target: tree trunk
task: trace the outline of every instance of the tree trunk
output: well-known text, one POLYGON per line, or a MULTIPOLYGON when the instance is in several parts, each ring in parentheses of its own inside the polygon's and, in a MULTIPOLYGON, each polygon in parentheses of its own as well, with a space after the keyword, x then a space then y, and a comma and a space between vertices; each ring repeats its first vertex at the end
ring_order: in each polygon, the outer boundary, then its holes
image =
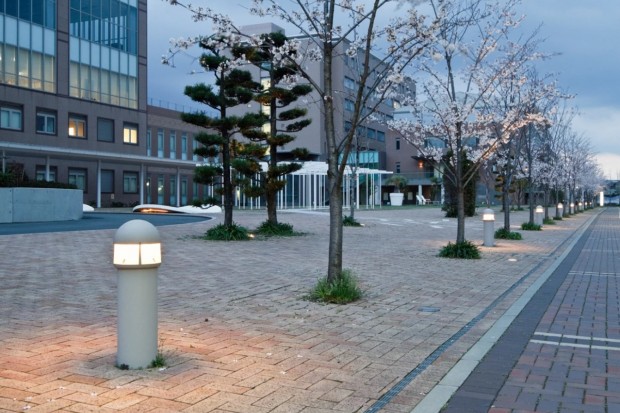
POLYGON ((233 225, 233 190, 231 177, 230 160, 230 149, 227 147, 225 147, 222 154, 223 156, 223 164, 224 194, 224 225, 228 227, 233 225))
POLYGON ((271 171, 275 171, 278 165, 278 161, 276 158, 278 154, 277 146, 272 144, 269 150, 270 157, 269 160, 269 164, 266 179, 265 201, 267 202, 267 221, 271 224, 277 225, 278 221, 277 204, 278 193, 274 190, 274 186, 272 185, 272 181, 278 178, 274 173, 272 177, 271 171))
POLYGON ((504 230, 510 233, 510 188, 512 179, 511 175, 505 176, 502 188, 502 203, 504 211, 504 230))
POLYGON ((534 225, 535 221, 534 220, 534 207, 535 209, 534 202, 534 196, 533 185, 531 176, 528 176, 528 197, 529 217, 529 221, 530 225, 534 225))
MULTIPOLYGON (((342 191, 341 180, 337 174, 337 164, 336 171, 331 171, 328 175, 328 180, 330 207, 330 233, 328 259, 328 267, 327 282, 332 283, 339 279, 342 273, 342 258, 343 236, 342 213, 342 191), (331 175, 335 172, 335 176, 331 175)), ((328 169, 332 170, 331 165, 328 169)))

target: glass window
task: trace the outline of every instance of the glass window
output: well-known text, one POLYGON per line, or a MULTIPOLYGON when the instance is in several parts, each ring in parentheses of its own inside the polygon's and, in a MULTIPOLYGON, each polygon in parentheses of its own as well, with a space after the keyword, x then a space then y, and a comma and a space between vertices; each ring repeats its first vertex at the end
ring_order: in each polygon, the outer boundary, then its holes
POLYGON ((170 185, 170 205, 175 206, 177 205, 177 184, 176 177, 170 177, 169 183, 170 185))
POLYGON ((104 193, 114 193, 114 171, 112 170, 101 170, 101 192, 104 193))
POLYGON ((78 189, 82 189, 85 193, 87 188, 86 182, 87 184, 87 173, 86 169, 78 168, 69 168, 68 173, 68 183, 75 185, 78 189))
POLYGON ((157 184, 157 203, 160 204, 164 204, 164 176, 162 175, 158 175, 157 184))
POLYGON ((157 134, 157 147, 158 155, 157 155, 159 158, 163 158, 164 154, 164 133, 163 129, 158 129, 157 134))
POLYGON ((400 173, 401 171, 401 164, 400 162, 396 162, 396 167, 395 170, 396 168, 395 172, 397 173, 400 173))
POLYGON ((97 140, 107 142, 114 142, 114 120, 110 119, 102 118, 97 118, 97 140))
POLYGON ((186 177, 181 178, 181 185, 180 189, 181 195, 181 205, 187 205, 187 197, 188 185, 188 181, 186 177))
POLYGON ((348 111, 353 111, 355 107, 355 103, 351 100, 347 99, 345 99, 344 106, 345 110, 348 111))
POLYGON ((44 111, 37 111, 36 118, 36 132, 43 134, 56 134, 56 113, 52 112, 44 111))
POLYGON ((49 179, 46 179, 46 166, 44 165, 36 165, 36 170, 35 179, 38 181, 43 181, 56 182, 57 180, 57 167, 55 166, 50 166, 49 171, 49 179))
POLYGON ((138 193, 138 172, 131 172, 125 171, 123 175, 123 189, 124 193, 138 193))
POLYGON ((152 156, 152 148, 151 133, 150 129, 148 129, 146 135, 146 146, 147 156, 152 156))
POLYGON ((169 138, 170 142, 170 158, 172 159, 176 159, 176 132, 171 130, 169 138))
POLYGON ((373 141, 376 137, 376 130, 371 128, 367 128, 367 138, 369 139, 373 139, 373 141))
POLYGON ((385 132, 377 130, 377 140, 381 142, 385 142, 385 132))
POLYGON ((70 114, 69 116, 68 133, 70 137, 81 138, 86 138, 86 117, 83 116, 70 114))
POLYGON ((183 133, 181 137, 181 159, 183 160, 187 160, 188 144, 188 138, 186 133, 183 133))
POLYGON ((400 138, 396 138, 395 144, 396 142, 396 148, 394 149, 399 150, 400 150, 401 145, 401 141, 400 138))
POLYGON ((344 80, 344 87, 351 90, 355 89, 355 81, 352 79, 348 77, 345 77, 344 80))
POLYGON ((134 124, 125 123, 124 125, 123 134, 123 142, 127 144, 131 144, 136 145, 138 144, 138 125, 134 124))
POLYGON ((22 130, 22 109, 18 107, 8 106, 0 106, 0 129, 22 130))

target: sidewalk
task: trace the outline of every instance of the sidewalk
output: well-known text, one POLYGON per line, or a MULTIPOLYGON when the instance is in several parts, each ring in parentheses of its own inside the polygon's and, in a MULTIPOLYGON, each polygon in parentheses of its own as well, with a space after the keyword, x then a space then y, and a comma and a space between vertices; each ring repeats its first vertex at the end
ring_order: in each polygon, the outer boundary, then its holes
MULTIPOLYGON (((367 226, 360 228, 345 228, 344 267, 353 269, 366 293, 364 300, 345 306, 321 305, 301 299, 326 269, 329 220, 325 211, 280 212, 279 221, 293 224, 304 236, 261 241, 222 243, 195 239, 222 219, 192 224, 160 227, 164 250, 163 263, 159 271, 159 337, 168 368, 125 372, 116 368, 116 271, 110 262, 114 230, 0 236, 0 411, 133 412, 356 412, 360 411, 409 412, 564 251, 577 230, 598 211, 582 213, 539 232, 523 232, 524 241, 499 241, 495 248, 482 247, 483 259, 474 261, 439 259, 436 255, 440 247, 455 239, 456 220, 444 218, 438 207, 413 209, 358 211, 355 217, 367 226), (424 364, 432 354, 438 355, 431 363, 424 364)), ((266 218, 264 211, 235 211, 235 222, 253 229, 266 218)), ((482 223, 478 217, 466 220, 466 237, 474 243, 482 244, 482 223)), ((515 226, 527 220, 527 212, 512 213, 515 226)))
POLYGON ((609 209, 599 216, 521 313, 479 366, 452 398, 444 412, 480 412, 505 413, 528 412, 568 412, 603 413, 620 411, 620 327, 619 242, 620 221, 616 209, 609 209))

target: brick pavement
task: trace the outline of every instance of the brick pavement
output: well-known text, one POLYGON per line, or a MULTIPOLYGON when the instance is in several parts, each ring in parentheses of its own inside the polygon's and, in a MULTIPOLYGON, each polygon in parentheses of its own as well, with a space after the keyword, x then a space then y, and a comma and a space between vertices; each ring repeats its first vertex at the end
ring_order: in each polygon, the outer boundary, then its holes
POLYGON ((475 412, 510 413, 526 412, 607 413, 620 411, 620 322, 620 292, 618 256, 620 222, 617 209, 609 209, 600 215, 519 315, 499 341, 451 399, 445 411, 462 413, 475 412))
MULTIPOLYGON (((381 409, 386 412, 410 411, 566 246, 566 242, 593 212, 577 215, 539 232, 524 232, 524 241, 500 241, 495 248, 482 247, 483 259, 476 262, 436 258, 437 250, 455 237, 456 220, 443 218, 439 208, 359 211, 356 216, 366 227, 345 229, 345 267, 353 269, 366 293, 363 299, 347 306, 323 305, 301 299, 325 270, 327 262, 328 216, 323 212, 281 212, 279 218, 306 234, 300 237, 229 243, 208 242, 195 238, 222 218, 197 224, 160 227, 164 248, 164 261, 159 271, 159 337, 168 368, 131 371, 118 370, 114 365, 116 348, 116 271, 111 263, 112 230, 0 236, 0 411, 129 412, 363 412, 525 274, 536 271, 381 409), (437 306, 441 311, 430 313, 418 311, 422 306, 437 306)), ((236 211, 235 222, 253 228, 265 219, 263 211, 236 211)), ((483 227, 478 217, 467 220, 466 237, 481 245, 483 227)), ((513 213, 512 223, 519 224, 527 219, 525 212, 513 213)))

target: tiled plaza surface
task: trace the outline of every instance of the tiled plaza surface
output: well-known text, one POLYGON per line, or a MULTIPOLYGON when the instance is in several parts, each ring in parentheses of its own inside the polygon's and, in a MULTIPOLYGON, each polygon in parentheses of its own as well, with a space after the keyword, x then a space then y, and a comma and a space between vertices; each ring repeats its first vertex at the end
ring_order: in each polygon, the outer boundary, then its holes
MULTIPOLYGON (((196 224, 159 227, 164 249, 163 263, 159 270, 159 343, 168 365, 165 369, 125 370, 116 369, 116 270, 111 263, 113 230, 0 236, 0 411, 64 412, 365 412, 432 353, 477 316, 521 278, 529 275, 488 313, 382 407, 382 412, 409 412, 565 248, 573 236, 598 210, 577 214, 539 232, 522 232, 524 241, 498 241, 496 247, 482 247, 482 260, 453 260, 437 258, 438 249, 456 237, 456 220, 444 218, 439 208, 426 208, 358 210, 355 217, 366 226, 344 229, 344 267, 352 269, 366 293, 362 300, 345 306, 316 304, 302 298, 326 269, 329 221, 326 211, 279 212, 279 221, 292 224, 303 236, 243 242, 209 242, 196 238, 223 218, 196 224), (421 312, 422 307, 437 307, 437 312, 421 312)), ((235 211, 235 222, 252 229, 265 220, 265 211, 235 211)), ((482 221, 477 217, 466 220, 466 237, 477 244, 483 243, 482 221)), ((527 220, 527 211, 511 214, 515 227, 527 220)), ((496 228, 503 217, 498 212, 496 228)))
POLYGON ((495 413, 543 412, 582 413, 608 413, 620 411, 620 287, 619 279, 620 221, 617 209, 610 209, 599 215, 567 257, 535 295, 496 345, 450 401, 446 413, 490 412, 495 413))

